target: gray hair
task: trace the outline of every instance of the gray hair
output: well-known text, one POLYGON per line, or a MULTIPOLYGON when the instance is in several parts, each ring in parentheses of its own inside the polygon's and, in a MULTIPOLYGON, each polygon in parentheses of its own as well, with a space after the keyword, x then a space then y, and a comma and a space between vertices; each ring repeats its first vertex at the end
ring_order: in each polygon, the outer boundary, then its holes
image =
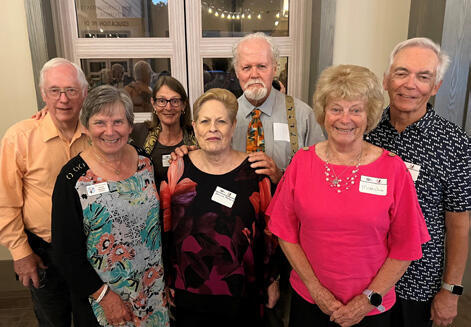
POLYGON ((150 82, 152 71, 150 64, 145 61, 142 60, 137 62, 134 66, 134 76, 136 81, 145 81, 150 82))
POLYGON ((45 72, 52 68, 54 68, 63 65, 70 65, 74 67, 77 73, 76 77, 79 83, 84 95, 86 90, 88 90, 88 86, 89 84, 82 70, 79 65, 64 58, 56 57, 46 62, 43 66, 40 72, 39 85, 40 88, 43 89, 45 72))
POLYGON ((244 37, 234 44, 232 50, 233 57, 232 61, 232 65, 236 68, 239 60, 239 47, 243 42, 254 39, 260 39, 265 41, 268 43, 272 57, 272 62, 274 66, 277 66, 280 57, 279 50, 273 43, 273 39, 262 32, 257 32, 255 33, 249 34, 244 37))
POLYGON ((436 68, 436 84, 443 80, 443 78, 449 66, 451 60, 447 54, 441 50, 440 46, 428 38, 422 37, 418 37, 403 41, 396 45, 390 55, 390 60, 388 69, 386 74, 390 74, 390 69, 394 61, 395 56, 397 55, 399 51, 405 48, 410 47, 417 47, 429 49, 433 51, 436 55, 438 59, 438 64, 436 68))
POLYGON ((99 113, 103 112, 106 114, 111 114, 113 110, 111 105, 119 102, 122 103, 125 109, 125 116, 130 126, 133 126, 134 118, 132 101, 129 96, 125 91, 109 85, 101 85, 91 90, 85 99, 82 106, 80 118, 81 123, 88 129, 89 125, 88 124, 91 117, 99 113))

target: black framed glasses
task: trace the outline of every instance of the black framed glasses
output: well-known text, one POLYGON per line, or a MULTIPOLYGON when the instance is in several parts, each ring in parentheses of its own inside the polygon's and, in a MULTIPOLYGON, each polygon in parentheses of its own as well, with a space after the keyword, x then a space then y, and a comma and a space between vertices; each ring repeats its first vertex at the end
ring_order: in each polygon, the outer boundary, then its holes
POLYGON ((174 98, 170 99, 162 98, 156 98, 155 97, 154 102, 157 106, 162 108, 165 107, 166 107, 167 103, 171 103, 169 104, 173 107, 179 107, 183 104, 183 100, 180 98, 174 98))
POLYGON ((50 88, 45 91, 48 97, 58 100, 63 92, 69 99, 73 99, 78 97, 80 93, 80 90, 76 88, 50 88))

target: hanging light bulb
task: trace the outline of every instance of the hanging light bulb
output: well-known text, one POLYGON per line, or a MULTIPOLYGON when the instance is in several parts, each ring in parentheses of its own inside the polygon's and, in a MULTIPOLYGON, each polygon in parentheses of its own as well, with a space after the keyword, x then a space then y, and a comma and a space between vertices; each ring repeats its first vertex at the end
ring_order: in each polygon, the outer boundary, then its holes
POLYGON ((246 18, 251 19, 252 18, 250 13, 249 15, 248 13, 248 17, 246 18))
POLYGON ((276 21, 275 21, 274 25, 277 26, 278 26, 279 22, 278 20, 276 21))
POLYGON ((232 19, 230 12, 227 16, 227 19, 230 20, 232 19))
POLYGON ((241 16, 239 14, 235 17, 239 20, 240 20, 241 16))
POLYGON ((225 18, 225 14, 223 12, 221 15, 221 18, 225 18))
POLYGON ((246 14, 242 13, 241 18, 244 19, 245 19, 245 15, 246 14))
POLYGON ((259 13, 257 17, 259 19, 261 19, 261 14, 259 13))
POLYGON ((277 20, 280 16, 280 12, 279 11, 276 15, 277 20))
POLYGON ((219 15, 219 14, 216 10, 215 15, 217 18, 219 15))
POLYGON ((211 14, 212 12, 212 8, 208 8, 208 13, 211 14))
POLYGON ((232 19, 236 19, 236 17, 233 13, 232 18, 232 19))

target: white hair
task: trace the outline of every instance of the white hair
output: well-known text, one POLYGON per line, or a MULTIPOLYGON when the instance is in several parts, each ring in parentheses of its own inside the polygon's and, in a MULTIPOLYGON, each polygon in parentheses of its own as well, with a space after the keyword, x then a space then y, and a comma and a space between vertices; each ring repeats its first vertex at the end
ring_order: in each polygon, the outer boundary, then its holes
POLYGON ((77 73, 76 77, 80 85, 83 93, 88 89, 88 82, 80 66, 64 58, 56 57, 46 62, 43 66, 40 72, 39 87, 43 90, 45 72, 50 69, 56 67, 63 65, 72 65, 75 69, 77 73))
POLYGON ((443 78, 448 68, 450 63, 450 59, 448 55, 441 50, 440 46, 428 38, 422 37, 418 37, 406 40, 397 44, 390 54, 390 60, 388 69, 386 74, 389 74, 392 65, 394 61, 395 56, 403 49, 409 47, 417 47, 429 49, 433 51, 436 55, 438 59, 438 63, 436 69, 436 84, 443 80, 443 78))
POLYGON ((233 55, 232 64, 236 69, 239 59, 239 55, 238 53, 240 44, 246 41, 254 39, 261 39, 266 41, 269 45, 273 64, 276 67, 278 63, 280 55, 279 54, 279 50, 274 44, 272 38, 268 36, 262 32, 255 32, 257 33, 248 34, 233 45, 232 51, 233 55))

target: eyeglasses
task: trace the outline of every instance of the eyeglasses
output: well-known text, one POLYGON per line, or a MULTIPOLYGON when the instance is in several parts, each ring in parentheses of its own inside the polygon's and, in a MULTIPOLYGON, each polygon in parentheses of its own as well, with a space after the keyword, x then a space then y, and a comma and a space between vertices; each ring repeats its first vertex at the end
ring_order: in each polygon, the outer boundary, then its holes
POLYGON ((166 107, 167 103, 171 103, 169 104, 173 107, 180 107, 183 103, 182 99, 180 98, 164 99, 166 98, 156 98, 155 97, 154 102, 157 106, 162 108, 166 107))
POLYGON ((63 88, 65 89, 57 88, 50 88, 46 90, 47 97, 58 100, 63 92, 67 97, 67 98, 72 99, 76 98, 79 96, 80 90, 75 88, 63 88))

